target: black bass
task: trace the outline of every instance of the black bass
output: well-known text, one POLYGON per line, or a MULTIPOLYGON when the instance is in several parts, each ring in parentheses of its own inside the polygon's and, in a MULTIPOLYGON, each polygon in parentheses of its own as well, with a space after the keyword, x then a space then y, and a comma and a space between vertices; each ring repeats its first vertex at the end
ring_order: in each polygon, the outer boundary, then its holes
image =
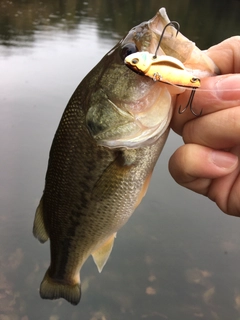
MULTIPOLYGON (((41 298, 50 299, 63 298, 75 305, 80 301, 81 294, 80 281, 80 269, 91 254, 100 272, 103 268, 111 252, 116 233, 128 220, 145 195, 154 167, 166 140, 168 134, 175 94, 171 86, 139 75, 129 69, 124 63, 125 56, 138 51, 155 52, 163 28, 169 20, 163 7, 154 18, 137 26, 107 54, 83 80, 72 96, 64 112, 51 147, 44 192, 36 212, 33 230, 34 235, 41 243, 50 240, 51 261, 40 287, 41 298)), ((169 28, 161 43, 159 54, 164 50, 165 54, 176 58, 199 74, 212 75, 218 71, 212 61, 190 41, 179 33, 175 38, 175 29, 169 28)))

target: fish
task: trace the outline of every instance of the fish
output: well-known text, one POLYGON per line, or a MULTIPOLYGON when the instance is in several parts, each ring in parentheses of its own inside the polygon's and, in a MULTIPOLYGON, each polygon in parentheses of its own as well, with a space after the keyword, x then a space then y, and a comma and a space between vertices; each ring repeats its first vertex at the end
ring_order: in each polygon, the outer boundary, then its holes
MULTIPOLYGON (((165 8, 161 8, 153 18, 131 29, 127 35, 115 45, 85 77, 74 92, 65 109, 54 137, 50 150, 44 190, 35 214, 32 234, 42 243, 50 239, 50 264, 40 285, 40 296, 44 299, 55 299, 62 298, 74 305, 79 303, 81 296, 81 287, 80 272, 83 265, 91 254, 100 273, 109 258, 118 231, 128 220, 145 195, 155 166, 168 135, 171 117, 176 94, 170 85, 138 75, 125 65, 124 60, 130 54, 140 51, 155 52, 163 28, 169 21, 165 8)), ((218 72, 217 68, 210 58, 209 58, 189 40, 179 33, 176 39, 174 29, 168 28, 162 40, 158 55, 164 54, 175 57, 198 74, 214 75, 218 72)))

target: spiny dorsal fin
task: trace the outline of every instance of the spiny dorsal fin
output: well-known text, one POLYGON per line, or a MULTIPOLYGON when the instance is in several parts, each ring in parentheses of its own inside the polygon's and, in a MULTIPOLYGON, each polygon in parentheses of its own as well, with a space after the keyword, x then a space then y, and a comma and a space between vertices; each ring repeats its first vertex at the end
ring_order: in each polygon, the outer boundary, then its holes
POLYGON ((33 235, 42 243, 46 242, 47 241, 49 237, 46 230, 44 223, 43 216, 43 208, 42 199, 41 199, 36 211, 33 228, 33 235))
POLYGON ((92 253, 92 256, 94 261, 97 266, 99 272, 101 272, 107 261, 111 253, 113 247, 115 236, 116 238, 116 234, 115 232, 112 236, 107 239, 107 240, 102 246, 92 253))

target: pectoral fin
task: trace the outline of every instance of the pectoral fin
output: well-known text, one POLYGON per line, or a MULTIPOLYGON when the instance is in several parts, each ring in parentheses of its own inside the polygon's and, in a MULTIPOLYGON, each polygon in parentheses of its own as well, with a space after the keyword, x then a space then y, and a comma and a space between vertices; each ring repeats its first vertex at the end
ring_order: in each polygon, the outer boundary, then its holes
POLYGON ((42 199, 41 199, 38 207, 37 208, 34 221, 33 231, 33 235, 42 243, 46 242, 47 241, 49 237, 44 224, 43 215, 43 208, 42 199))
POLYGON ((108 167, 104 170, 98 181, 96 182, 94 187, 92 191, 91 198, 94 201, 98 202, 107 199, 118 192, 118 190, 122 188, 130 173, 130 166, 134 163, 135 155, 133 156, 133 160, 125 156, 125 154, 119 154, 114 161, 110 163, 108 167))
POLYGON ((111 253, 113 247, 115 236, 116 238, 116 233, 115 233, 110 237, 109 237, 105 243, 102 246, 92 253, 92 256, 94 261, 97 266, 99 272, 101 272, 109 257, 111 253))

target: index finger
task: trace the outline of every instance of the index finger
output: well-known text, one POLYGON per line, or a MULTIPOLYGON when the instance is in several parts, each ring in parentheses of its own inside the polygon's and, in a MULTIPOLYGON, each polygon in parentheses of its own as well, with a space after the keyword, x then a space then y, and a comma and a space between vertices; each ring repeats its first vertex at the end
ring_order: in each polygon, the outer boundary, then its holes
POLYGON ((209 48, 206 52, 209 57, 213 60, 220 70, 222 74, 235 73, 239 73, 240 71, 240 57, 239 59, 240 51, 240 36, 235 36, 225 40, 219 44, 213 46, 209 48))
MULTIPOLYGON (((195 113, 198 114, 202 111, 203 116, 204 115, 223 109, 233 107, 240 104, 240 74, 230 74, 236 72, 240 72, 240 61, 239 57, 240 41, 240 37, 238 36, 226 40, 221 43, 220 44, 210 48, 207 53, 213 60, 220 69, 222 73, 231 73, 225 75, 201 79, 201 87, 196 92, 192 106, 195 113)), ((172 129, 177 133, 181 135, 183 127, 187 121, 196 118, 188 109, 183 114, 179 114, 179 105, 183 109, 187 105, 191 90, 186 90, 183 94, 179 95, 176 101, 171 124, 172 129)))

